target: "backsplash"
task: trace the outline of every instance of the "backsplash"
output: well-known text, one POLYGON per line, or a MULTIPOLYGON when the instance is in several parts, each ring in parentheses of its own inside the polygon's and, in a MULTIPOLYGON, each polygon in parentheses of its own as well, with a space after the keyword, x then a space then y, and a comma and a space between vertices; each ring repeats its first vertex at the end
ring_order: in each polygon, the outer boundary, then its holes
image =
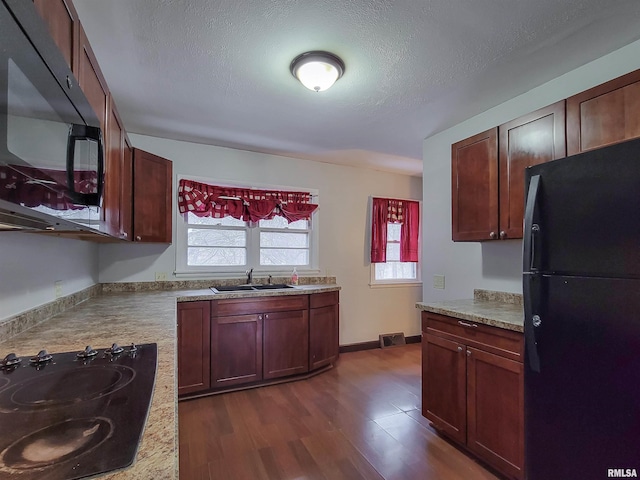
POLYGON ((523 305, 523 299, 521 294, 507 292, 503 292, 479 289, 474 289, 474 300, 499 302, 508 304, 519 305, 523 305))
POLYGON ((0 323, 0 342, 4 341, 26 330, 87 300, 100 294, 101 290, 101 286, 97 284, 78 292, 60 298, 48 303, 11 317, 0 323))

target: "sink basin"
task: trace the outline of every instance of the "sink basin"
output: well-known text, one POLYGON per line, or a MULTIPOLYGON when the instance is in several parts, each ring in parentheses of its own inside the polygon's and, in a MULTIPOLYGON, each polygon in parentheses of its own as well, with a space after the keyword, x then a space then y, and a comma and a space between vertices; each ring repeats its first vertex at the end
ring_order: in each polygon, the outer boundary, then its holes
POLYGON ((248 285, 237 285, 217 286, 213 286, 209 288, 215 293, 245 291, 267 290, 278 289, 284 289, 293 288, 292 286, 285 284, 272 284, 252 285, 248 285))
POLYGON ((253 287, 257 290, 280 289, 284 289, 293 288, 292 286, 285 284, 263 284, 261 285, 254 285, 253 287))
POLYGON ((253 286, 249 285, 230 285, 228 286, 214 286, 210 287, 213 292, 215 293, 222 292, 245 291, 250 291, 254 290, 253 286))

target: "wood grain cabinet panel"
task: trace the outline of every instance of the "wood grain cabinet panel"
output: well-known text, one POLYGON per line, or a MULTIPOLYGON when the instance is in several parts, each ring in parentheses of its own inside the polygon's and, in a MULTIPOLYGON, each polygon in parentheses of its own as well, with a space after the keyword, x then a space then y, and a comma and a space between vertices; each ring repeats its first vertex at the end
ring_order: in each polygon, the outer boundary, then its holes
POLYGON ((272 312, 263 314, 263 379, 269 379, 304 373, 309 370, 309 323, 307 310, 284 312, 272 312))
MULTIPOLYGON (((332 364, 338 359, 339 353, 339 305, 337 302, 337 292, 330 292, 336 294, 331 301, 336 303, 316 308, 310 308, 309 313, 309 369, 314 370, 321 367, 332 364)), ((315 295, 311 295, 311 307, 315 303, 322 304, 329 299, 319 299, 319 302, 314 302, 315 295)))
POLYGON ((525 198, 525 187, 524 182, 525 168, 542 163, 561 158, 566 157, 565 122, 565 104, 564 100, 518 118, 499 127, 499 226, 499 239, 522 238, 525 198))
MULTIPOLYGON (((128 190, 130 192, 132 187, 131 183, 126 184, 125 177, 124 152, 125 144, 124 140, 125 131, 114 102, 110 97, 109 113, 105 138, 105 185, 103 206, 105 222, 109 234, 115 237, 126 239, 130 232, 126 230, 123 220, 124 210, 131 210, 131 205, 122 205, 123 192, 128 190)), ((130 183, 131 174, 128 178, 130 183)))
POLYGON ((143 242, 172 243, 172 162, 166 159, 139 149, 133 149, 133 229, 134 241, 143 242))
POLYGON ((466 443, 466 367, 465 348, 463 344, 425 333, 422 342, 423 351, 422 360, 423 375, 422 390, 423 397, 422 404, 422 414, 450 437, 461 443, 466 443))
POLYGON ((177 346, 178 368, 178 391, 179 395, 207 390, 210 386, 210 302, 206 301, 178 303, 177 310, 177 346))
POLYGON ((72 3, 67 0, 34 0, 33 2, 36 9, 47 25, 51 36, 61 52, 71 70, 77 74, 78 65, 79 33, 79 23, 76 11, 72 3))
POLYGON ((262 362, 263 358, 262 343, 263 316, 255 314, 245 315, 214 317, 211 321, 211 373, 212 377, 211 386, 218 387, 255 382, 262 379, 262 362))
POLYGON ((498 227, 498 193, 497 128, 493 128, 452 145, 452 240, 457 241, 467 241, 488 240, 497 237, 498 227))
POLYGON ((640 137, 640 69, 580 93, 567 99, 567 144, 568 154, 571 155, 640 137))
POLYGON ((510 478, 523 479, 524 455, 524 375, 522 357, 524 345, 522 334, 497 328, 465 321, 441 315, 423 312, 422 316, 423 378, 422 412, 438 431, 450 438, 510 478))

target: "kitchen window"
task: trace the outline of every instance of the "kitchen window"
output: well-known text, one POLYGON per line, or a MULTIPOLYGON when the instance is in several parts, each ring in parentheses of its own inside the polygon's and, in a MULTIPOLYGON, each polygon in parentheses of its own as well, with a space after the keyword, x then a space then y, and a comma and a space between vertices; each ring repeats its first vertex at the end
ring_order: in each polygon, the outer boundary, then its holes
POLYGON ((371 285, 379 285, 420 283, 419 252, 419 202, 406 200, 394 199, 372 198, 371 231, 371 285))
POLYGON ((310 202, 295 207, 291 190, 268 190, 245 187, 214 187, 225 189, 222 196, 219 190, 204 189, 207 184, 195 184, 191 204, 179 195, 179 204, 184 213, 178 212, 178 233, 176 253, 176 274, 203 273, 219 274, 240 273, 252 267, 256 273, 289 274, 294 266, 301 272, 317 270, 317 242, 316 213, 305 213, 316 209, 317 201, 317 192, 304 192, 310 202), (232 191, 244 198, 240 202, 227 194, 232 191), (270 194, 281 194, 276 202, 271 202, 270 194), (286 196, 289 200, 288 204, 284 204, 286 196))

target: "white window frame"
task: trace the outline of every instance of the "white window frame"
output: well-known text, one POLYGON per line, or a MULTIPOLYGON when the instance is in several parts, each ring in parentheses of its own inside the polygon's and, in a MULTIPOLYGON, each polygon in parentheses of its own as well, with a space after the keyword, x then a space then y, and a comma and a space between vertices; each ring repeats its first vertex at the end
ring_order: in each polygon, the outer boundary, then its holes
MULTIPOLYGON (((421 234, 422 229, 420 228, 418 242, 419 248, 418 257, 418 261, 416 265, 416 278, 414 279, 405 278, 397 279, 377 279, 375 273, 375 263, 371 262, 370 265, 370 282, 369 284, 371 288, 382 287, 397 287, 422 285, 421 270, 422 261, 421 234)), ((368 229, 369 241, 370 241, 372 217, 372 197, 370 197, 369 208, 369 216, 368 229)), ((422 215, 422 201, 417 201, 420 205, 420 215, 422 215)), ((399 200, 416 201, 416 200, 398 198, 399 200)))
MULTIPOLYGON (((175 277, 219 278, 246 274, 246 270, 253 268, 253 276, 268 275, 290 275, 294 266, 260 266, 260 231, 309 232, 309 266, 295 266, 298 274, 315 274, 320 273, 319 264, 319 241, 320 209, 316 210, 309 221, 309 230, 272 229, 274 228, 262 229, 257 226, 244 228, 247 233, 247 265, 239 266, 191 266, 187 264, 187 250, 188 246, 187 235, 188 225, 184 215, 176 207, 176 220, 175 277)), ((251 189, 308 192, 312 195, 312 203, 319 203, 319 193, 317 189, 255 183, 245 183, 187 175, 178 175, 177 180, 178 184, 181 179, 187 179, 202 183, 251 189)))

